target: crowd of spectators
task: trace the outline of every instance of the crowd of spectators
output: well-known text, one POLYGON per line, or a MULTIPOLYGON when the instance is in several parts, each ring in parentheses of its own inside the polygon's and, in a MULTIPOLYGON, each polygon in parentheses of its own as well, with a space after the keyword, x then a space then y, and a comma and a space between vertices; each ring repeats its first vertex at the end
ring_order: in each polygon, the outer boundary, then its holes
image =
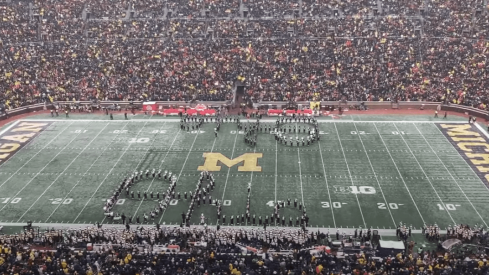
POLYGON ((340 0, 292 0, 282 1, 240 0, 226 1, 220 0, 190 1, 168 0, 123 1, 119 0, 64 1, 45 0, 0 2, 0 100, 8 109, 39 102, 59 100, 100 100, 225 101, 233 98, 233 87, 237 82, 246 85, 246 101, 338 100, 381 101, 434 101, 471 106, 482 109, 487 109, 488 66, 486 54, 489 48, 489 13, 481 0, 460 1, 422 0, 411 1, 373 0, 356 1, 340 0))
MULTIPOLYGON (((486 255, 468 255, 461 257, 446 251, 424 251, 420 248, 415 253, 411 244, 404 252, 398 251, 389 256, 377 257, 375 250, 367 249, 348 254, 341 253, 342 247, 331 250, 326 245, 332 245, 337 239, 344 243, 351 243, 352 237, 338 234, 334 235, 295 228, 285 229, 250 229, 229 227, 218 229, 204 226, 184 227, 173 227, 157 226, 128 229, 113 227, 92 226, 85 228, 58 230, 53 229, 40 232, 33 229, 26 229, 22 233, 13 235, 0 235, 0 274, 178 274, 235 274, 288 274, 306 275, 313 274, 486 274, 489 270, 486 255)), ((369 234, 363 241, 372 242, 369 234)))

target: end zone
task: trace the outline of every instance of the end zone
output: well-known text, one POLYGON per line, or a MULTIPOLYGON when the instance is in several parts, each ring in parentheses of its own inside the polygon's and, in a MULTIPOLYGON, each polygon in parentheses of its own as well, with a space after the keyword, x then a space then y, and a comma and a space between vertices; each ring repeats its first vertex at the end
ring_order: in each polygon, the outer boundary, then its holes
POLYGON ((471 167, 474 172, 489 189, 489 137, 478 124, 472 124, 466 123, 462 124, 446 123, 437 123, 436 125, 447 139, 458 152, 469 166, 471 167))
POLYGON ((17 121, 5 129, 0 133, 0 165, 4 163, 11 157, 20 150, 27 144, 33 140, 38 135, 54 122, 48 121, 38 121, 34 122, 22 121, 17 121))

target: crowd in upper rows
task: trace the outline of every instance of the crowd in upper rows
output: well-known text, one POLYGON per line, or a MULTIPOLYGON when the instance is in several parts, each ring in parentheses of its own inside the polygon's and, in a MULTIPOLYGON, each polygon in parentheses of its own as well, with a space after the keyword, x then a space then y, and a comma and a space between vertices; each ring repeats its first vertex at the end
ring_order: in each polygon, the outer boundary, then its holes
MULTIPOLYGON (((214 275, 223 274, 242 275, 273 274, 288 275, 353 274, 357 275, 390 274, 487 274, 489 267, 486 255, 452 254, 442 251, 424 251, 420 248, 414 251, 412 241, 404 252, 397 251, 386 257, 375 257, 376 252, 367 247, 352 253, 341 255, 342 248, 335 248, 332 253, 325 245, 331 245, 332 240, 341 240, 345 245, 351 242, 354 237, 345 235, 303 231, 299 229, 259 229, 227 228, 221 229, 202 227, 155 227, 127 229, 89 227, 80 229, 62 230, 50 230, 39 234, 34 230, 27 230, 20 234, 12 235, 0 235, 0 274, 75 274, 79 275, 108 274, 171 274, 214 275)), ((487 239, 487 233, 482 236, 477 236, 477 240, 487 239)))
POLYGON ((2 49, 0 57, 0 100, 7 109, 38 102, 60 100, 101 100, 224 101, 233 99, 233 88, 237 81, 247 86, 245 95, 253 101, 326 100, 410 100, 443 101, 486 109, 488 80, 489 15, 481 0, 377 1, 296 0, 280 1, 245 0, 179 1, 175 0, 115 1, 102 0, 78 1, 32 1, 0 2, 0 38, 2 49), (243 11, 248 12, 252 19, 234 18, 243 15, 243 11), (286 19, 282 15, 295 15, 298 10, 300 16, 286 19))

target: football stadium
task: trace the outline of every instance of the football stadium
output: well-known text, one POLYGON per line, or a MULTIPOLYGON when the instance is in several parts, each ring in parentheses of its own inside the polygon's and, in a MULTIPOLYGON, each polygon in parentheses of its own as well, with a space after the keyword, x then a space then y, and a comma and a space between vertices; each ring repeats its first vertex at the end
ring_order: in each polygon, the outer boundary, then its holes
POLYGON ((489 61, 489 0, 187 0, 66 0, 0 0, 0 275, 275 275, 412 275, 489 274, 489 61))
POLYGON ((306 209, 309 219, 308 226, 326 228, 355 228, 396 229, 399 224, 407 224, 418 230, 428 224, 436 224, 442 228, 457 224, 480 224, 486 226, 489 192, 484 171, 487 134, 478 124, 469 124, 465 119, 452 121, 403 116, 391 121, 373 117, 346 119, 316 119, 320 139, 310 143, 304 139, 314 126, 301 118, 288 118, 282 123, 273 117, 260 119, 240 119, 240 129, 235 116, 224 117, 218 132, 216 123, 208 120, 194 130, 181 129, 181 119, 149 116, 127 120, 88 119, 84 118, 20 120, 5 128, 0 138, 18 148, 1 165, 2 222, 23 225, 29 222, 44 224, 70 224, 121 223, 121 219, 113 220, 118 215, 140 219, 141 224, 181 225, 182 213, 187 214, 192 200, 189 194, 195 191, 203 170, 212 173, 216 187, 207 189, 209 181, 204 177, 200 198, 200 204, 193 209, 189 223, 197 226, 203 213, 207 225, 255 226, 274 216, 276 205, 284 201, 284 207, 278 209, 280 218, 269 225, 288 226, 291 218, 293 227, 306 209), (245 142, 245 128, 249 129, 258 121, 256 145, 245 142), (168 195, 171 199, 157 216, 151 217, 151 213, 168 195), (110 210, 104 208, 123 181, 124 185, 110 210), (286 142, 276 140, 275 131, 285 132, 286 142), (124 183, 133 173, 137 173, 135 183, 130 185, 124 183), (173 180, 177 184, 171 192, 167 191, 173 180), (217 215, 217 204, 221 204, 221 219, 217 215))

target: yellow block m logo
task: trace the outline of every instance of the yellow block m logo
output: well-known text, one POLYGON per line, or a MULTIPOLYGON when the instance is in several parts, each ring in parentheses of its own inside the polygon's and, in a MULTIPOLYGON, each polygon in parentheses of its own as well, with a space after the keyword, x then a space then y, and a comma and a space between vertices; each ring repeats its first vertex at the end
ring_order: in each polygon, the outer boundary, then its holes
POLYGON ((242 155, 231 160, 222 154, 220 153, 204 153, 203 156, 205 159, 204 165, 198 167, 198 171, 220 171, 221 169, 219 162, 225 165, 229 168, 239 163, 243 162, 243 164, 238 167, 238 171, 249 172, 261 172, 262 170, 261 166, 258 166, 258 159, 263 157, 263 153, 246 153, 242 155))

